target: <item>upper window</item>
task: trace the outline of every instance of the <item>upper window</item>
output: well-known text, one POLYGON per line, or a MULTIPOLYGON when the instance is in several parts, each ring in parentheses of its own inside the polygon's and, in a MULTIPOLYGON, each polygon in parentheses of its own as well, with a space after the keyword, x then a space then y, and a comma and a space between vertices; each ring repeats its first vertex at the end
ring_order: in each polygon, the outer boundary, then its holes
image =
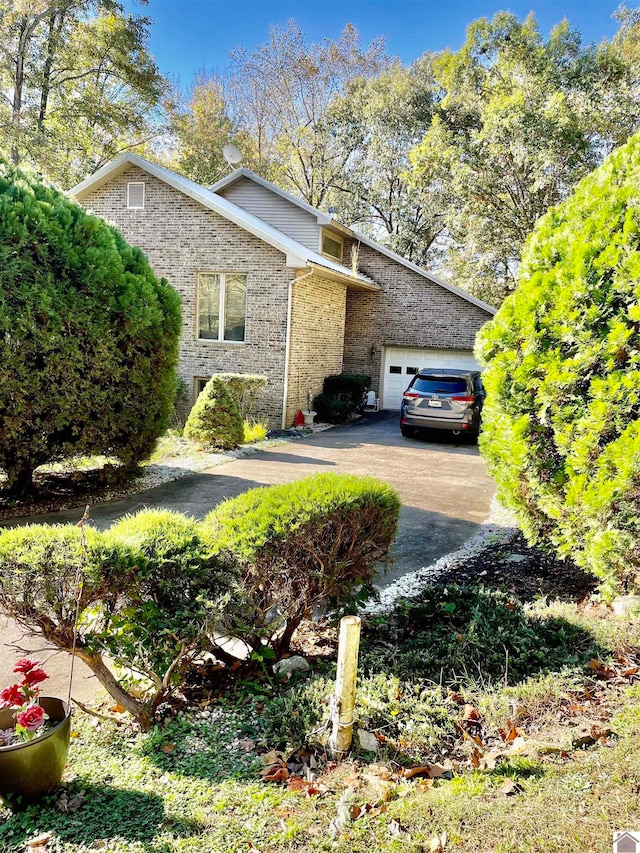
POLYGON ((322 230, 322 254, 332 258, 341 262, 343 258, 343 242, 342 238, 335 234, 322 230))
POLYGON ((198 273, 198 321, 197 338, 202 340, 243 342, 245 338, 246 298, 246 275, 233 273, 198 273))
POLYGON ((145 182, 128 182, 127 187, 127 207, 130 209, 144 209, 145 205, 145 182))

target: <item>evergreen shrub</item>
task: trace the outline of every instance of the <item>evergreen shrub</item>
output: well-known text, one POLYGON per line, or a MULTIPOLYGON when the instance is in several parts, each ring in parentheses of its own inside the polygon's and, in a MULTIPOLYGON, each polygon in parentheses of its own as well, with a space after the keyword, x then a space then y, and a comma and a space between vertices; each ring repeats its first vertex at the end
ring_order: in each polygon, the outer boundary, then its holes
POLYGON ((538 223, 523 254, 518 287, 480 334, 476 353, 487 366, 483 378, 487 394, 480 445, 503 500, 515 511, 529 541, 545 543, 598 576, 607 594, 640 587, 640 226, 640 134, 612 153, 602 166, 582 181, 567 201, 551 209, 538 223))
POLYGON ((0 436, 0 466, 8 475, 10 488, 19 495, 33 490, 32 472, 42 464, 77 455, 103 454, 116 457, 129 467, 148 457, 166 427, 176 390, 175 372, 181 323, 179 296, 165 279, 157 280, 143 252, 128 245, 116 230, 43 181, 0 162, 0 436))
POLYGON ((241 413, 226 384, 219 376, 215 375, 206 385, 200 394, 188 417, 183 433, 186 438, 223 450, 232 449, 241 444, 244 438, 244 427, 241 413))
POLYGON ((293 483, 254 489, 222 503, 207 516, 204 523, 216 554, 235 575, 236 590, 232 595, 232 607, 223 616, 221 628, 259 649, 263 641, 272 642, 278 655, 286 650, 294 631, 304 616, 319 608, 355 607, 375 594, 372 587, 378 564, 386 561, 395 536, 400 508, 399 497, 392 487, 373 478, 331 473, 315 475, 293 483))
POLYGON ((315 397, 313 405, 320 421, 330 423, 347 423, 353 416, 362 412, 365 400, 365 395, 370 386, 371 380, 369 376, 357 374, 339 374, 327 376, 323 381, 323 392, 315 397))

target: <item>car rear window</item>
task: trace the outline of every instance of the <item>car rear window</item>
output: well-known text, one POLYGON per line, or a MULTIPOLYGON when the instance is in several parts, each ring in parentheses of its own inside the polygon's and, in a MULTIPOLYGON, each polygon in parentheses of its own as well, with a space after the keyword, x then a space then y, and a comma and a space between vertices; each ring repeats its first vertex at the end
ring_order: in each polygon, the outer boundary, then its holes
POLYGON ((437 377, 430 378, 417 376, 412 384, 412 390, 422 393, 430 393, 434 394, 441 393, 452 394, 463 393, 467 394, 467 384, 465 378, 437 377))

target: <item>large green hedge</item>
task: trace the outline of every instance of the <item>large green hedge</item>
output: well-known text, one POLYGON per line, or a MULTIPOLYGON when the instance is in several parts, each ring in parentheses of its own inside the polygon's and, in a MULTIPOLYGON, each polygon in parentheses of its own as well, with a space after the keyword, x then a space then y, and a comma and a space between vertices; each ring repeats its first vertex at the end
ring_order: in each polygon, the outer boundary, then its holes
POLYGON ((109 453, 131 466, 147 456, 165 427, 174 397, 178 338, 181 326, 179 297, 165 280, 157 280, 143 252, 128 245, 117 231, 50 186, 0 162, 0 436, 0 465, 8 474, 11 487, 20 493, 30 490, 33 470, 43 463, 76 454, 109 453))
POLYGON ((477 353, 488 366, 483 377, 488 395, 480 446, 505 502, 515 510, 529 540, 548 543, 600 577, 605 591, 632 589, 640 583, 640 134, 608 157, 603 166, 581 182, 569 200, 554 208, 540 220, 525 249, 518 288, 479 336, 477 353))

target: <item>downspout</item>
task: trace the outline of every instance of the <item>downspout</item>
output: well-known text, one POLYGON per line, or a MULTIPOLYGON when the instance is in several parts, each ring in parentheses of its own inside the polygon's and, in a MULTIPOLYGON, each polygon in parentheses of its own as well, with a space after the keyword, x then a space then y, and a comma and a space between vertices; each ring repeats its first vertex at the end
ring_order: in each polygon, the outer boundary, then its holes
POLYGON ((286 328, 285 362, 284 369, 284 378, 283 401, 282 416, 281 427, 283 430, 287 428, 286 419, 286 415, 288 399, 288 381, 290 354, 292 305, 293 297, 293 286, 295 282, 300 282, 314 274, 314 270, 312 269, 303 275, 295 278, 289 282, 288 289, 287 319, 286 328))

